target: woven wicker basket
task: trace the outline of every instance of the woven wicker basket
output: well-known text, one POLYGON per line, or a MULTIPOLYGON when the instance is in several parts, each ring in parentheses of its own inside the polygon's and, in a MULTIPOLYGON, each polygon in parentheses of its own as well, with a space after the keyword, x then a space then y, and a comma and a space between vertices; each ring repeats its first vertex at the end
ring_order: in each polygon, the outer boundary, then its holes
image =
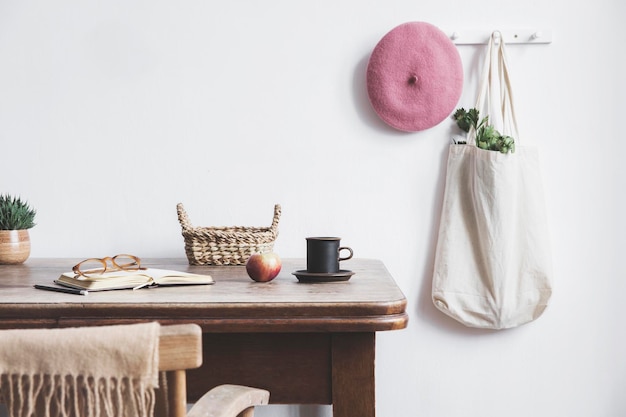
POLYGON ((274 215, 271 227, 243 227, 239 226, 229 227, 193 227, 182 204, 177 205, 178 218, 182 228, 182 233, 185 243, 185 250, 190 265, 244 265, 249 257, 256 252, 269 252, 273 250, 274 242, 278 234, 278 225, 281 212, 281 206, 277 204, 274 207, 274 215))

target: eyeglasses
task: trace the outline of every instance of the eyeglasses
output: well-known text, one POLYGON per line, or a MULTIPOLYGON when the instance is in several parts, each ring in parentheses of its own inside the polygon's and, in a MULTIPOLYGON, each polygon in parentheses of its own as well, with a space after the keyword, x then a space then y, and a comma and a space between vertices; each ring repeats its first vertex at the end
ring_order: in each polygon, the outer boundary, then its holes
POLYGON ((81 277, 88 278, 108 272, 121 271, 132 271, 146 269, 141 267, 141 261, 139 257, 127 254, 119 254, 112 257, 98 258, 92 258, 86 259, 75 265, 71 270, 76 274, 76 278, 81 277))

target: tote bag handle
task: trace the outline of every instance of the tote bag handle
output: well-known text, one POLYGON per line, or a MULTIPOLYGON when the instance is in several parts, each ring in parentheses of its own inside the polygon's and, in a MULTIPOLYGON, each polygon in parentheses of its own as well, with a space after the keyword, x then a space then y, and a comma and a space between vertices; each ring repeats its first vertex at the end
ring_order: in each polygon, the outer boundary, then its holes
MULTIPOLYGON (((504 41, 500 31, 494 31, 489 39, 482 75, 479 86, 475 108, 479 110, 481 119, 489 114, 489 124, 497 126, 501 124, 502 134, 512 136, 519 145, 519 131, 515 113, 513 96, 504 41)), ((469 143, 475 145, 476 130, 472 127, 469 133, 469 143)))

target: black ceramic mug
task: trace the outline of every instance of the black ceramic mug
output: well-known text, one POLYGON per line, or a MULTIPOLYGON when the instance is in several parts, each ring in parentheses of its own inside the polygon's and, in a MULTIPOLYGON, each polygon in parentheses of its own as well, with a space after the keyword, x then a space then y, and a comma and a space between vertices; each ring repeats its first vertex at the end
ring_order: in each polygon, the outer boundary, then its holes
POLYGON ((307 237, 307 272, 312 273, 336 273, 340 271, 339 262, 352 258, 353 252, 351 248, 347 247, 340 247, 340 237, 307 237), (340 252, 344 250, 350 253, 345 257, 341 257, 340 252))

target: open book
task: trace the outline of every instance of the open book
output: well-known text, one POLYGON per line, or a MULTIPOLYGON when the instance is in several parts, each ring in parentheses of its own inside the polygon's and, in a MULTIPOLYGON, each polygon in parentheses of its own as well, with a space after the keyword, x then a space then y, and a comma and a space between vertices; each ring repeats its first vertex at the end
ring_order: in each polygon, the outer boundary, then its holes
POLYGON ((63 273, 55 282, 60 285, 90 291, 97 291, 119 289, 137 289, 145 287, 154 286, 190 285, 201 284, 213 284, 214 281, 211 276, 178 271, 149 268, 145 269, 132 271, 116 271, 88 277, 78 276, 72 272, 63 273))

